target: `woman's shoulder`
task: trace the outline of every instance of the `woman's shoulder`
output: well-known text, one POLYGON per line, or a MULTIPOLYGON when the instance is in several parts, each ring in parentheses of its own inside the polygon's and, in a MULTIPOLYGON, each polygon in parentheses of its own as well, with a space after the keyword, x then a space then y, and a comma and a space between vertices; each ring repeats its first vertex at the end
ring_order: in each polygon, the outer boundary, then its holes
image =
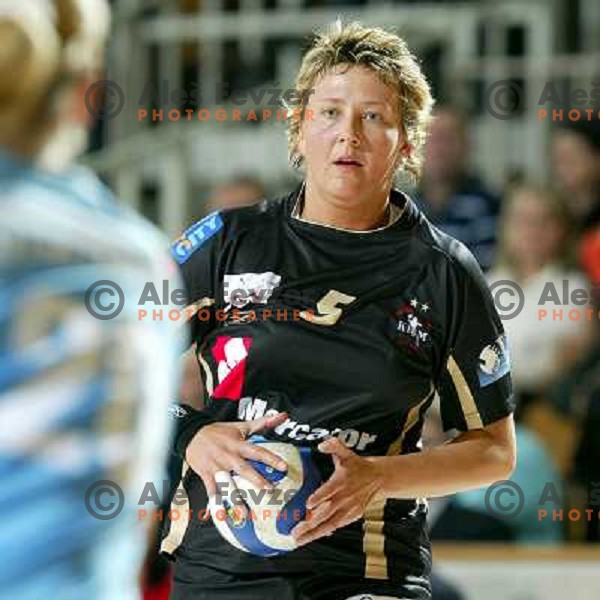
POLYGON ((417 223, 416 234, 422 243, 430 248, 434 260, 441 263, 448 268, 459 271, 471 277, 476 277, 478 280, 483 278, 482 270, 477 260, 473 254, 464 243, 446 233, 429 221, 422 211, 417 223))

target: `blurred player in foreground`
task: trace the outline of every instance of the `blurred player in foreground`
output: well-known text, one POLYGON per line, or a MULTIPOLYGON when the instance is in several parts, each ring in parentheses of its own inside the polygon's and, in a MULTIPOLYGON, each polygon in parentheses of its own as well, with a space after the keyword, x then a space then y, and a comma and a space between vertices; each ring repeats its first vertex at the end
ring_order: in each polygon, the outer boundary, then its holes
POLYGON ((289 122, 290 158, 304 170, 305 182, 289 195, 251 207, 223 210, 194 225, 172 246, 193 301, 227 316, 192 320, 208 396, 204 410, 182 409, 174 448, 186 462, 181 486, 193 519, 172 521, 162 548, 175 557, 173 600, 350 600, 369 599, 431 600, 431 550, 426 531, 427 496, 441 496, 506 479, 514 467, 515 448, 509 363, 502 325, 477 261, 463 245, 432 226, 406 194, 393 188, 395 174, 402 169, 417 176, 432 101, 429 85, 403 39, 381 29, 339 24, 319 36, 305 56, 294 86, 303 97, 303 120, 289 122), (215 475, 234 470, 260 487, 267 483, 244 459, 253 458, 279 470, 280 459, 246 441, 247 436, 262 427, 271 440, 309 446, 329 478, 307 501, 313 517, 291 529, 298 548, 282 556, 265 558, 241 552, 221 538, 213 522, 197 518, 216 490, 215 475), (424 416, 438 391, 444 428, 460 432, 451 443, 421 451, 420 442, 424 416), (237 286, 246 292, 242 301, 230 291, 237 286), (246 318, 235 319, 234 305, 246 318))
POLYGON ((256 176, 241 173, 215 186, 209 199, 208 204, 211 210, 217 210, 240 207, 255 204, 264 198, 265 191, 261 181, 256 176))
POLYGON ((168 428, 164 415, 172 389, 177 344, 166 323, 138 321, 136 304, 145 283, 165 280, 173 270, 162 237, 142 219, 116 204, 114 198, 92 173, 70 164, 85 147, 90 120, 84 104, 85 91, 98 76, 109 26, 109 9, 104 0, 0 0, 0 345, 0 505, 4 519, 0 535, 0 598, 30 600, 50 597, 62 600, 132 600, 138 597, 136 578, 146 536, 135 507, 145 482, 160 479, 168 428))

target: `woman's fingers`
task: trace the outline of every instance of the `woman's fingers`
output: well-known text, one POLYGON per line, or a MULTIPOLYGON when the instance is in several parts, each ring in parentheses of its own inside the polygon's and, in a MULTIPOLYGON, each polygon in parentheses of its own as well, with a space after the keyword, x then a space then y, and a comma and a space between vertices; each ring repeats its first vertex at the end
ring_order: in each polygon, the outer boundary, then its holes
POLYGON ((324 502, 319 508, 311 512, 310 518, 300 523, 292 530, 292 534, 295 540, 300 544, 306 543, 309 538, 312 539, 317 532, 323 532, 327 530, 327 527, 332 517, 338 510, 332 502, 324 502))
MULTIPOLYGON (((299 546, 304 545, 322 537, 331 535, 337 530, 355 521, 360 518, 360 511, 350 506, 346 505, 335 507, 333 504, 323 511, 319 520, 313 523, 314 517, 307 521, 300 523, 293 531, 293 535, 299 546)), ((313 515, 318 512, 314 510, 313 515)))
POLYGON ((236 466, 232 469, 238 474, 252 483, 256 486, 260 488, 271 489, 273 488, 272 484, 262 477, 250 464, 243 460, 238 462, 236 466))
POLYGON ((204 484, 209 498, 215 496, 217 492, 217 488, 214 476, 213 474, 208 472, 198 473, 202 480, 204 484))
POLYGON ((245 458, 261 462, 279 471, 287 471, 287 463, 277 455, 270 451, 258 445, 251 444, 246 442, 243 446, 241 453, 245 458))
POLYGON ((266 429, 272 429, 282 424, 288 417, 287 413, 283 412, 272 416, 267 416, 244 423, 245 427, 244 431, 248 435, 254 434, 266 429))
POLYGON ((272 485, 253 468, 248 459, 260 462, 274 469, 281 471, 287 471, 287 464, 280 457, 257 444, 252 444, 246 441, 245 437, 266 429, 271 429, 280 425, 287 419, 287 413, 279 413, 272 416, 266 416, 249 422, 239 423, 217 423, 204 427, 193 439, 186 452, 186 459, 194 471, 199 474, 205 484, 208 495, 214 495, 217 490, 214 474, 220 470, 234 471, 259 488, 272 489, 272 485))

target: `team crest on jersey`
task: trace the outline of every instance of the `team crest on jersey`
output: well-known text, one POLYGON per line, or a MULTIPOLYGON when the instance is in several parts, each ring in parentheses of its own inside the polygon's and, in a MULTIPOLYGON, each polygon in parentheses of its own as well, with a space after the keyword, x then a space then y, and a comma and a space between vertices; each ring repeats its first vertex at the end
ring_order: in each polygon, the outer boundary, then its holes
POLYGON ((397 331, 400 335, 399 340, 400 344, 412 351, 417 351, 428 345, 431 339, 431 329, 432 325, 427 315, 430 310, 429 303, 420 303, 417 298, 413 298, 403 305, 396 311, 395 315, 398 320, 397 325, 397 331))
POLYGON ((219 212, 213 212, 202 219, 183 232, 183 235, 172 244, 171 249, 172 254, 179 264, 185 263, 193 253, 222 228, 223 222, 219 212))
POLYGON ((501 378, 509 372, 510 368, 510 361, 506 338, 503 334, 494 342, 484 347, 479 356, 478 374, 480 386, 485 387, 493 383, 501 378))
POLYGON ((281 276, 273 272, 254 273, 225 274, 223 283, 224 299, 225 303, 229 304, 235 308, 241 309, 250 304, 266 304, 281 281, 281 276))
POLYGON ((212 395, 216 398, 221 399, 239 400, 241 396, 246 374, 246 361, 252 342, 252 338, 248 337, 240 337, 218 336, 212 349, 212 353, 217 365, 217 372, 218 384, 215 388, 212 395))

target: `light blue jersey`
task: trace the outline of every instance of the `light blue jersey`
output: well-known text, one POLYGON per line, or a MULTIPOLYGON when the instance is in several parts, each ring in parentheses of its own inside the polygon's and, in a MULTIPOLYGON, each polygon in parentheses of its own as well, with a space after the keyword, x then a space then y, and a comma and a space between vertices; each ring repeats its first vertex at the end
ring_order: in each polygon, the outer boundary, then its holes
POLYGON ((158 289, 175 273, 164 240, 152 226, 115 202, 111 194, 92 173, 79 167, 64 175, 48 174, 0 153, 0 520, 0 599, 37 600, 41 598, 123 600, 137 599, 136 582, 145 544, 145 522, 139 521, 137 503, 146 481, 161 482, 168 435, 166 409, 172 396, 178 347, 176 331, 182 324, 138 318, 138 300, 146 282, 154 282, 158 289), (114 486, 94 483, 103 480, 117 483, 123 492, 122 499, 114 486), (123 503, 125 508, 114 518, 104 519, 91 515, 109 516, 123 503))

